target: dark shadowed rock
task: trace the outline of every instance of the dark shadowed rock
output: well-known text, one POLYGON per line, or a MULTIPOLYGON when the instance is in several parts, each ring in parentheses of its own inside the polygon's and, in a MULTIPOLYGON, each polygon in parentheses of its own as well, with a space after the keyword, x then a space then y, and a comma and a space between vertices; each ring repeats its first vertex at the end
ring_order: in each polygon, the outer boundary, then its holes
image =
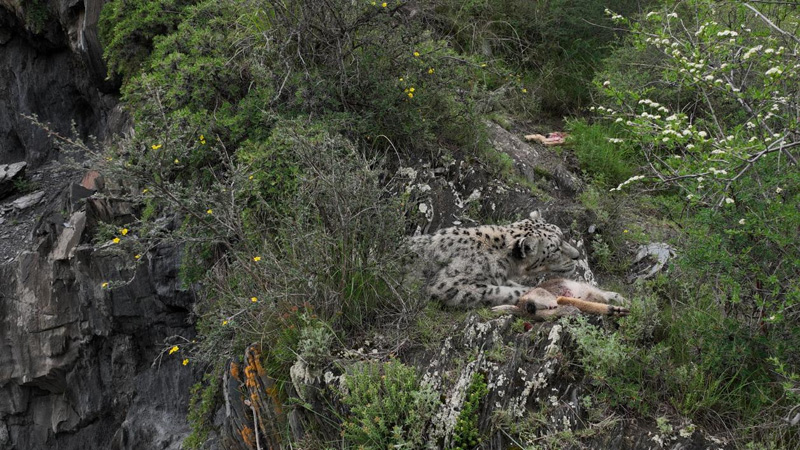
POLYGON ((44 131, 23 116, 35 115, 54 131, 69 136, 73 121, 81 138, 93 135, 101 138, 106 135, 106 118, 116 102, 115 98, 104 93, 114 91, 105 79, 105 68, 96 30, 100 10, 104 2, 100 0, 71 1, 63 0, 21 1, 5 0, 0 3, 0 68, 0 132, 0 163, 23 160, 36 167, 57 156, 55 147, 44 131), (30 8, 36 8, 48 15, 39 23, 25 23, 30 8))
POLYGON ((25 170, 27 163, 23 162, 19 162, 11 164, 0 164, 0 200, 6 197, 14 191, 15 187, 15 182, 19 179, 24 176, 25 170))

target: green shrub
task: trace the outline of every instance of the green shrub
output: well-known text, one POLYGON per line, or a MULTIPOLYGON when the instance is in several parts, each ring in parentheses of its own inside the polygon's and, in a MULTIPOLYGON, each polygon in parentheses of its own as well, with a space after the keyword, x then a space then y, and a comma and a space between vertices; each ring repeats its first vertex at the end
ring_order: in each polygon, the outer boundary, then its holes
MULTIPOLYGON (((456 47, 463 53, 478 55, 487 62, 485 78, 489 87, 493 89, 502 86, 507 93, 498 107, 508 109, 527 118, 538 119, 539 103, 545 112, 558 117, 589 104, 591 91, 590 79, 601 66, 601 60, 608 55, 617 36, 604 12, 607 3, 594 0, 541 2, 533 2, 521 0, 483 1, 464 2, 449 0, 434 2, 436 20, 435 25, 441 33, 453 36, 456 47)), ((641 5, 637 2, 616 2, 615 7, 624 13, 637 10, 641 5)))
POLYGON ((453 434, 452 445, 453 450, 459 449, 464 450, 473 448, 479 445, 480 441, 479 428, 479 410, 481 401, 488 393, 486 378, 483 374, 475 373, 467 390, 465 400, 456 422, 453 434))
POLYGON ((370 448, 420 448, 429 441, 425 432, 440 396, 428 386, 419 380, 415 369, 404 365, 397 360, 382 364, 372 363, 359 364, 345 379, 346 390, 343 394, 342 402, 349 407, 349 414, 343 423, 343 435, 348 445, 370 448))
POLYGON ((104 49, 104 55, 108 65, 109 72, 121 74, 126 79, 136 75, 142 64, 149 58, 155 36, 165 35, 173 31, 182 18, 183 9, 195 2, 191 0, 113 0, 103 5, 98 25, 100 39, 104 49))
POLYGON ((612 126, 601 124, 590 124, 581 119, 568 122, 569 140, 580 163, 581 169, 593 177, 594 183, 602 187, 610 188, 615 186, 629 178, 638 167, 635 149, 618 137, 621 132, 612 126))
POLYGON ((203 449, 213 425, 214 417, 217 411, 218 401, 222 384, 220 378, 223 365, 218 363, 217 368, 213 372, 205 374, 202 381, 197 383, 192 387, 189 405, 189 413, 187 419, 192 429, 191 434, 183 441, 183 445, 187 448, 192 449, 203 449))

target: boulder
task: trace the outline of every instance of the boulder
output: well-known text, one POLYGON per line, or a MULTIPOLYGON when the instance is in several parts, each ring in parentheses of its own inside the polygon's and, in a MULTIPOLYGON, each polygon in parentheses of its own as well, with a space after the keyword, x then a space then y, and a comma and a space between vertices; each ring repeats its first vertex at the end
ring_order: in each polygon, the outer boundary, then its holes
POLYGON ((18 163, 6 164, 0 164, 0 199, 5 198, 13 192, 15 188, 15 182, 23 177, 27 166, 27 162, 16 162, 18 163))

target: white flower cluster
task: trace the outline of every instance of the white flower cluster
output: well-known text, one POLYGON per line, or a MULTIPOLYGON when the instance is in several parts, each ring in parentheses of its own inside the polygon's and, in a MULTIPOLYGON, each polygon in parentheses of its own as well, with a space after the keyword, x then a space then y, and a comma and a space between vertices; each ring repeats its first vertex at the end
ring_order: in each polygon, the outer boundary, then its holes
POLYGON ((624 141, 623 139, 617 138, 607 138, 608 142, 613 143, 623 143, 624 141))
POLYGON ((725 30, 717 33, 717 36, 720 37, 727 37, 725 36, 735 37, 739 35, 736 31, 729 30, 725 30))
POLYGON ((610 16, 611 20, 616 21, 620 21, 624 19, 622 15, 615 13, 609 9, 605 7, 604 13, 608 16, 610 16))
POLYGON ((766 73, 765 71, 765 75, 769 76, 773 76, 773 75, 777 76, 782 74, 784 72, 778 67, 771 67, 766 73))
POLYGON ((610 189, 610 192, 619 191, 625 186, 635 181, 637 181, 645 178, 646 177, 642 175, 638 175, 632 177, 625 181, 620 184, 615 188, 610 189))
POLYGON ((756 52, 760 51, 763 47, 764 46, 760 45, 757 46, 750 49, 745 53, 743 55, 741 59, 746 60, 753 56, 756 52))
POLYGON ((708 171, 715 175, 727 175, 727 171, 725 170, 719 170, 713 167, 712 167, 708 169, 708 171))

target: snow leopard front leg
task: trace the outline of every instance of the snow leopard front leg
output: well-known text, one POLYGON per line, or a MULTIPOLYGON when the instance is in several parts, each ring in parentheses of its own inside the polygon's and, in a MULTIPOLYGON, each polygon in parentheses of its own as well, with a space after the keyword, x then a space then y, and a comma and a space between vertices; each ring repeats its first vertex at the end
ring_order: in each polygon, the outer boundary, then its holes
MULTIPOLYGON (((520 285, 516 286, 507 286, 478 282, 473 279, 465 277, 445 280, 433 284, 428 287, 428 293, 450 307, 469 308, 484 306, 515 305, 524 293, 528 292, 532 288, 520 285)), ((543 302, 536 302, 537 309, 553 309, 558 305, 554 302, 543 302)))

